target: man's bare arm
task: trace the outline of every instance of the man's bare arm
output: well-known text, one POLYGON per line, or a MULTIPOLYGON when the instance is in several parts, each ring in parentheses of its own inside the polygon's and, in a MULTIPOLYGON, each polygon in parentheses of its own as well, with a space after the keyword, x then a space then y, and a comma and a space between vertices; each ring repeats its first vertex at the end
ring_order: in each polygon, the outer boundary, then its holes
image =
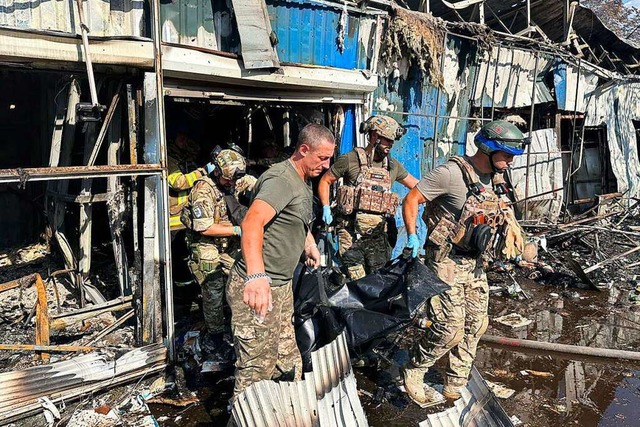
POLYGON ((338 178, 329 170, 327 170, 322 177, 318 185, 318 196, 322 206, 326 206, 330 205, 329 195, 330 193, 330 189, 331 185, 335 183, 338 178))
MULTIPOLYGON (((242 248, 242 252, 247 268, 247 275, 265 272, 263 253, 264 226, 272 220, 276 213, 274 209, 267 203, 257 198, 251 205, 241 226, 243 231, 241 240, 242 248)), ((247 283, 245 287, 243 300, 256 314, 260 318, 264 318, 272 306, 271 288, 269 281, 265 278, 260 278, 247 283)))
POLYGON ((413 187, 405 197, 402 207, 402 214, 407 234, 416 234, 418 210, 419 205, 428 201, 418 189, 413 187))

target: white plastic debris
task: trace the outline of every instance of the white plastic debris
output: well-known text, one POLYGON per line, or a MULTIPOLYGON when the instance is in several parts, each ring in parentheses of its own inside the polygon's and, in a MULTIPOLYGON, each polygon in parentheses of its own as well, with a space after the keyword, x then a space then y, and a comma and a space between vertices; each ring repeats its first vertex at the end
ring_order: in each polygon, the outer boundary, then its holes
POLYGON ((44 415, 48 425, 50 427, 54 425, 55 421, 61 418, 60 412, 52 401, 47 397, 42 397, 37 399, 44 410, 44 415))
POLYGON ((511 397, 515 392, 515 390, 511 389, 500 383, 496 383, 486 380, 485 379, 486 384, 495 396, 501 399, 507 399, 511 397))
POLYGON ((528 319, 517 313, 511 313, 494 319, 494 321, 499 323, 510 327, 515 329, 525 327, 532 323, 532 320, 528 319))

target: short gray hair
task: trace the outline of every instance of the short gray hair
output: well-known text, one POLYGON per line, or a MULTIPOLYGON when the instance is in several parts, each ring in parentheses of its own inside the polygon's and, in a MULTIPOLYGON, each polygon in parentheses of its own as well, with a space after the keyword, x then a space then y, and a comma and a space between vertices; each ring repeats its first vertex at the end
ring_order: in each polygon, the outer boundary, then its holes
POLYGON ((299 149, 302 144, 308 145, 312 150, 318 147, 322 142, 330 142, 331 144, 335 144, 335 138, 331 131, 326 127, 322 125, 314 123, 308 124, 300 131, 296 148, 299 149))

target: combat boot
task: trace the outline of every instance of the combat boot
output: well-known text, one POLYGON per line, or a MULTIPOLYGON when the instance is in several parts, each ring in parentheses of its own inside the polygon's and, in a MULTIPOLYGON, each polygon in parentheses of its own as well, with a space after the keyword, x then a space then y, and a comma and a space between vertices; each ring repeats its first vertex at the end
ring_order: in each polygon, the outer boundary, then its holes
POLYGON ((424 382, 424 377, 428 370, 428 368, 417 368, 408 366, 403 369, 404 385, 407 395, 417 404, 421 407, 424 408, 436 405, 444 402, 445 400, 441 394, 424 382))
POLYGON ((453 379, 446 377, 445 378, 443 392, 443 396, 448 400, 456 400, 461 398, 461 389, 466 387, 466 381, 458 379, 453 379))

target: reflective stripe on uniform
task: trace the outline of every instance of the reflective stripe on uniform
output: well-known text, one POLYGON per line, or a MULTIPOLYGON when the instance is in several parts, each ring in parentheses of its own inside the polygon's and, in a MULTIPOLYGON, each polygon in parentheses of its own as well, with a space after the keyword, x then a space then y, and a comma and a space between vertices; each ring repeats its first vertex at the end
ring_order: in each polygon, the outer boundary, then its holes
POLYGON ((180 219, 180 215, 174 215, 176 216, 171 216, 170 219, 169 223, 170 227, 182 226, 183 225, 180 219))
POLYGON ((195 171, 184 175, 187 182, 190 187, 192 187, 197 179, 202 175, 197 170, 195 171))
POLYGON ((189 192, 187 191, 182 191, 184 192, 179 192, 177 198, 177 206, 181 206, 187 203, 188 201, 189 192))
POLYGON ((169 174, 167 178, 169 185, 173 186, 182 173, 180 171, 176 171, 176 172, 169 174))

